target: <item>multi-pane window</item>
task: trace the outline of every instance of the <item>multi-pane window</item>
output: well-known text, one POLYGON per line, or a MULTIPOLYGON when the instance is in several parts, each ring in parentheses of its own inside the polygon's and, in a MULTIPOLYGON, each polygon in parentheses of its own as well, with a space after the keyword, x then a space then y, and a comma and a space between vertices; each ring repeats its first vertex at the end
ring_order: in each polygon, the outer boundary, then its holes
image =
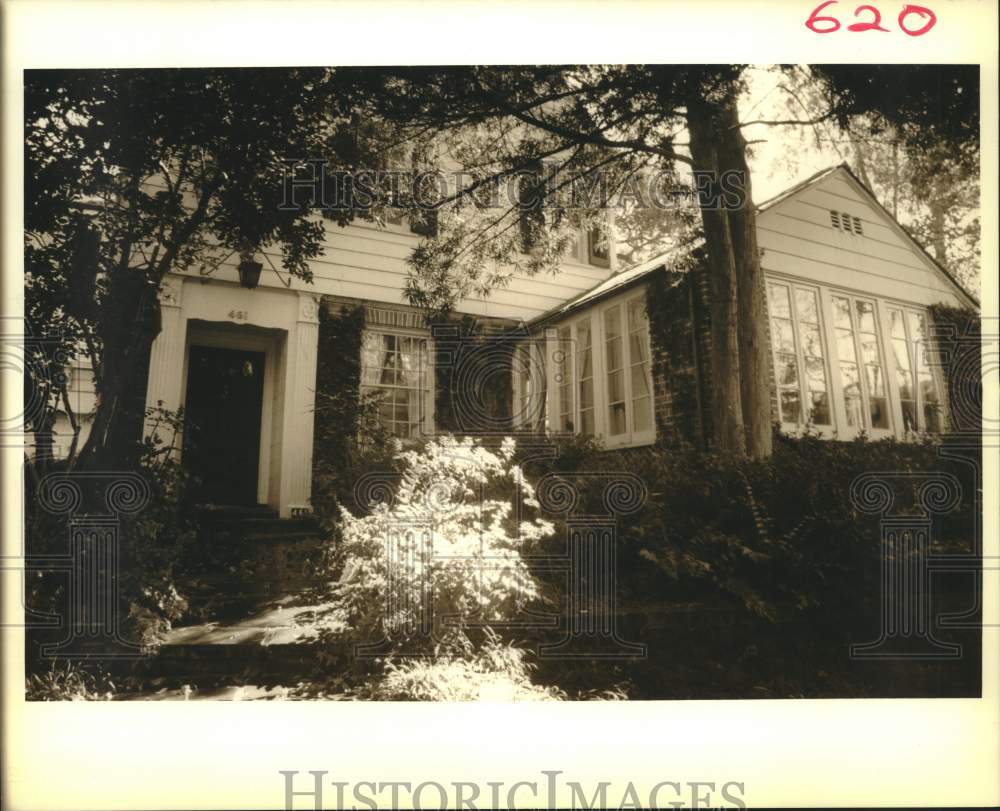
POLYGON ((376 395, 379 422, 393 435, 405 439, 417 437, 428 422, 431 408, 431 383, 432 379, 428 340, 422 337, 366 330, 363 336, 362 353, 362 393, 376 395))
POLYGON ((863 299, 853 299, 846 296, 834 295, 832 301, 837 349, 848 426, 852 428, 886 430, 890 428, 886 382, 883 370, 874 302, 863 299))
POLYGON ((533 341, 527 341, 517 345, 513 360, 514 382, 514 424, 520 428, 534 430, 542 427, 545 423, 545 368, 544 357, 539 346, 533 341))
POLYGON ((615 306, 604 311, 604 353, 606 381, 608 434, 612 436, 623 434, 627 429, 624 357, 620 307, 615 306))
POLYGON ((922 313, 890 306, 888 310, 890 321, 890 334, 903 429, 908 432, 939 432, 941 428, 941 414, 940 401, 933 371, 928 362, 926 316, 922 313))
POLYGON ((595 434, 593 338, 589 317, 576 323, 576 366, 578 386, 579 412, 579 433, 590 436, 595 434))
POLYGON ((574 408, 573 375, 574 356, 571 329, 568 324, 558 328, 556 349, 553 357, 554 365, 556 391, 556 431, 563 433, 573 433, 575 427, 574 408))
POLYGON ((649 328, 644 297, 631 299, 627 304, 629 341, 630 383, 633 420, 633 430, 638 432, 651 430, 653 426, 653 412, 649 352, 649 328))
POLYGON ((606 420, 605 431, 611 439, 628 435, 634 440, 653 431, 652 396, 649 353, 649 330, 644 297, 637 297, 604 309, 602 319, 603 329, 606 420))
POLYGON ((827 426, 832 424, 830 394, 820 316, 816 290, 806 287, 793 286, 771 281, 768 285, 768 296, 779 411, 782 423, 827 426))

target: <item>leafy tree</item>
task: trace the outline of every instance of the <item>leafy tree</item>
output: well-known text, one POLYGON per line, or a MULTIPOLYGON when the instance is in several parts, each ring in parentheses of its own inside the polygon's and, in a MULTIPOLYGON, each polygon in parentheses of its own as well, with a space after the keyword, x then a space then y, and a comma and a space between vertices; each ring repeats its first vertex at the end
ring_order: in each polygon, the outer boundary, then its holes
MULTIPOLYGON (((26 316, 46 348, 35 357, 30 394, 47 405, 28 428, 43 436, 66 390, 57 368, 83 353, 92 363, 98 402, 88 437, 70 463, 86 468, 110 469, 132 466, 139 450, 150 348, 160 329, 158 291, 166 273, 198 266, 209 271, 230 255, 247 255, 271 245, 280 249, 284 272, 307 281, 311 278, 309 260, 321 253, 324 227, 307 208, 282 207, 286 160, 326 156, 333 166, 348 168, 372 163, 368 156, 376 139, 357 127, 357 100, 337 84, 333 71, 310 69, 28 71, 25 81, 25 208, 26 316)), ((335 219, 345 224, 356 212, 341 209, 335 219)))
MULTIPOLYGON (((640 179, 653 171, 675 177, 694 173, 701 195, 700 217, 712 294, 712 418, 718 447, 760 459, 772 453, 764 301, 744 127, 754 124, 803 127, 828 122, 846 131, 864 118, 877 130, 894 127, 912 150, 942 143, 978 152, 978 77, 967 68, 946 66, 821 66, 805 73, 807 86, 822 103, 818 112, 786 119, 743 121, 737 107, 748 92, 747 66, 621 65, 434 68, 359 70, 350 78, 373 92, 373 111, 406 131, 424 136, 431 131, 439 160, 462 167, 469 181, 446 191, 435 203, 442 228, 438 238, 421 246, 412 256, 411 300, 432 306, 448 306, 461 296, 507 284, 515 273, 554 272, 577 228, 606 227, 605 206, 641 195, 640 179), (740 173, 744 195, 733 205, 719 185, 726 173, 740 173), (547 181, 524 196, 522 176, 540 173, 547 181), (706 186, 697 181, 698 172, 717 180, 706 186), (497 191, 512 188, 519 192, 505 197, 497 191), (571 193, 582 184, 588 195, 571 193)), ((685 225, 684 217, 653 217, 650 226, 685 225)))

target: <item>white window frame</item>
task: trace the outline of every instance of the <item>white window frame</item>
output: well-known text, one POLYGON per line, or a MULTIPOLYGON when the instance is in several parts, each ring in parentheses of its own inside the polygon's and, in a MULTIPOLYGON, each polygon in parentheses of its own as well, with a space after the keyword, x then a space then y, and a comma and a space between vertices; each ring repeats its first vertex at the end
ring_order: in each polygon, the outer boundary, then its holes
POLYGON ((768 311, 767 316, 770 329, 774 317, 771 311, 770 288, 772 284, 784 287, 787 292, 789 303, 800 405, 800 421, 791 422, 785 419, 781 406, 781 388, 777 380, 778 368, 778 353, 776 337, 771 329, 771 355, 778 413, 782 428, 787 433, 798 433, 808 426, 824 433, 835 431, 839 423, 834 391, 834 377, 831 358, 831 347, 827 335, 826 325, 829 320, 825 311, 822 290, 816 286, 779 278, 767 277, 765 285, 768 311), (830 424, 811 423, 806 414, 811 408, 811 399, 806 380, 805 358, 800 329, 800 316, 795 296, 796 291, 801 289, 815 295, 823 365, 827 388, 827 396, 830 419, 830 424))
POLYGON ((939 365, 931 360, 935 355, 935 349, 932 338, 933 332, 933 323, 930 310, 909 304, 885 301, 883 332, 887 346, 887 356, 893 362, 891 391, 893 395, 892 409, 901 435, 913 437, 930 433, 935 435, 939 432, 928 432, 924 414, 925 403, 918 376, 918 353, 916 349, 921 339, 914 339, 911 332, 909 316, 915 315, 923 318, 925 332, 923 354, 938 402, 940 432, 943 433, 947 428, 946 394, 939 365), (902 400, 896 381, 895 357, 892 345, 891 314, 894 310, 902 313, 904 330, 913 388, 913 399, 915 406, 918 426, 916 431, 909 431, 905 427, 902 411, 902 400))
POLYGON ((828 289, 824 297, 828 315, 827 321, 828 343, 831 348, 830 365, 836 373, 835 380, 838 408, 844 419, 838 425, 838 433, 846 438, 853 438, 863 431, 874 440, 894 436, 896 422, 893 405, 893 384, 889 381, 887 361, 886 338, 883 321, 885 305, 876 296, 837 289, 828 289), (847 299, 849 306, 856 365, 858 366, 862 405, 862 426, 847 426, 847 408, 842 379, 840 375, 840 363, 832 298, 847 299), (871 303, 875 337, 875 344, 886 392, 886 415, 887 427, 881 428, 871 425, 871 396, 867 372, 861 350, 860 332, 857 315, 857 302, 871 303))
MULTIPOLYGON (((418 421, 425 436, 433 435, 435 424, 435 415, 434 410, 436 381, 435 376, 435 351, 433 339, 426 331, 391 328, 373 325, 365 327, 363 331, 360 365, 361 380, 360 385, 360 395, 364 396, 370 392, 385 388, 383 384, 370 384, 365 382, 364 377, 365 364, 364 357, 364 341, 368 335, 384 336, 391 335, 397 338, 407 338, 423 340, 426 346, 427 366, 425 373, 425 387, 421 404, 422 412, 418 421)), ((420 436, 407 438, 391 434, 405 443, 419 440, 420 436)), ((406 387, 398 386, 393 388, 405 389, 406 387)))
MULTIPOLYGON (((933 322, 928 306, 849 289, 822 284, 775 272, 765 274, 765 286, 775 283, 787 286, 792 303, 793 327, 799 371, 800 398, 804 386, 803 365, 797 315, 794 302, 794 288, 814 289, 818 295, 825 367, 828 378, 833 426, 815 426, 825 434, 832 432, 839 439, 852 439, 863 431, 873 439, 913 437, 925 433, 922 392, 915 393, 920 431, 915 433, 904 429, 900 392, 897 383, 891 331, 891 310, 902 310, 910 355, 911 368, 915 369, 915 356, 908 318, 909 314, 922 315, 928 342, 925 352, 939 405, 939 420, 942 431, 946 430, 948 422, 947 394, 940 368, 934 361, 933 322), (858 300, 872 303, 877 348, 886 390, 888 428, 875 428, 871 426, 869 380, 862 360, 856 308, 858 300), (833 304, 834 297, 847 299, 850 306, 854 352, 859 370, 862 401, 862 425, 847 426, 847 405, 841 373, 833 304)), ((772 334, 771 349, 773 365, 772 381, 777 385, 776 344, 772 334)), ((802 425, 781 421, 783 432, 794 434, 801 431, 802 425)), ((767 299, 769 325, 771 317, 769 293, 767 299)))
POLYGON ((513 380, 512 390, 513 400, 512 406, 514 427, 521 430, 547 430, 548 414, 546 399, 545 339, 532 338, 515 344, 512 370, 513 380))
POLYGON ((646 332, 646 376, 650 399, 650 428, 638 431, 634 430, 634 393, 632 389, 631 369, 633 365, 628 318, 628 305, 636 300, 645 308, 645 287, 611 299, 546 329, 547 358, 546 392, 549 429, 555 433, 568 433, 559 431, 560 423, 559 382, 556 378, 560 350, 559 329, 569 325, 572 366, 572 406, 573 434, 581 435, 580 360, 581 356, 580 327, 584 323, 590 327, 594 423, 594 437, 607 449, 648 445, 656 441, 656 400, 652 377, 652 343, 648 328, 646 332), (619 307, 622 333, 622 368, 624 384, 626 432, 613 436, 609 435, 609 406, 605 349, 606 339, 604 324, 605 312, 619 307))

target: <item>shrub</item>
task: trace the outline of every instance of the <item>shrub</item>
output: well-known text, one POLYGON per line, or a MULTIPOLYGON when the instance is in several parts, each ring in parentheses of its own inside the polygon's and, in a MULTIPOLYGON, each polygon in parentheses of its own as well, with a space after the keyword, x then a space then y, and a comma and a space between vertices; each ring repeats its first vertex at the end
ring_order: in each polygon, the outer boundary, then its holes
MULTIPOLYGON (((892 440, 835 442, 809 435, 800 438, 776 437, 774 457, 759 463, 724 454, 659 447, 618 452, 589 452, 577 442, 557 446, 546 469, 560 472, 582 492, 575 511, 578 515, 603 513, 600 493, 603 481, 573 473, 628 471, 641 477, 650 495, 640 511, 619 518, 620 591, 628 598, 646 601, 653 597, 680 602, 725 597, 765 621, 782 619, 820 607, 833 623, 841 621, 836 610, 849 607, 853 613, 869 612, 879 595, 880 518, 854 508, 850 490, 856 477, 869 471, 952 472, 963 480, 964 503, 952 514, 935 516, 935 543, 969 551, 974 530, 971 504, 975 490, 961 464, 949 459, 932 443, 905 443, 892 440)), ((916 481, 896 496, 901 509, 913 503, 916 481)), ((544 472, 531 467, 532 476, 544 472)))
POLYGON ((470 658, 450 657, 437 657, 430 659, 410 659, 397 663, 387 663, 385 675, 372 688, 369 698, 378 700, 450 701, 532 701, 565 699, 565 694, 559 688, 538 686, 531 683, 530 674, 535 668, 525 660, 526 652, 514 646, 503 644, 497 635, 491 633, 476 653, 470 658))
POLYGON ((73 662, 67 662, 63 664, 52 663, 48 670, 28 675, 26 681, 26 690, 25 699, 29 701, 95 701, 112 700, 116 691, 115 685, 106 674, 92 672, 73 662))
POLYGON ((496 453, 485 448, 478 440, 444 437, 430 441, 423 449, 404 452, 397 458, 403 472, 392 502, 377 505, 368 516, 357 517, 342 508, 340 553, 345 565, 340 581, 341 595, 358 635, 373 642, 383 635, 401 641, 422 635, 421 617, 431 610, 436 621, 436 639, 452 644, 464 641, 466 622, 501 623, 514 617, 528 601, 539 597, 536 583, 520 552, 552 533, 552 524, 537 517, 528 519, 526 514, 538 508, 534 492, 513 460, 516 443, 507 439, 496 453))
MULTIPOLYGON (((187 603, 177 582, 177 568, 186 551, 195 545, 196 525, 188 503, 189 478, 177 459, 174 445, 167 446, 158 439, 146 438, 140 448, 137 471, 148 487, 149 501, 134 515, 123 515, 118 522, 119 562, 118 580, 120 629, 125 637, 139 645, 151 646, 187 611, 187 603)), ((37 459, 26 461, 26 536, 30 554, 41 556, 65 556, 69 550, 69 516, 48 511, 39 503, 37 485, 47 473, 62 472, 73 478, 74 472, 65 460, 37 459)), ((27 607, 35 612, 68 616, 67 574, 57 571, 36 572, 28 581, 27 607)), ((77 480, 84 494, 80 512, 93 509, 100 514, 106 511, 100 489, 109 478, 91 479, 84 470, 77 480), (89 481, 97 481, 96 492, 87 486, 89 481)), ((65 631, 36 628, 29 632, 28 669, 44 667, 48 662, 37 657, 39 643, 57 641, 65 631)), ((182 413, 153 408, 146 415, 170 426, 177 438, 182 424, 182 413)))

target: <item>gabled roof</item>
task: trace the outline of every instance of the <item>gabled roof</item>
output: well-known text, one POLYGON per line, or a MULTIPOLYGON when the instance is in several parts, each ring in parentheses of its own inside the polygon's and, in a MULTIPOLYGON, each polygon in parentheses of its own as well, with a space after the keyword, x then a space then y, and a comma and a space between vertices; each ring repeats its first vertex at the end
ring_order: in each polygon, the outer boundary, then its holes
MULTIPOLYGON (((844 172, 849 178, 890 222, 902 237, 911 244, 946 278, 962 297, 978 309, 979 301, 917 241, 879 201, 872 191, 856 176, 845 162, 821 170, 755 207, 758 213, 766 211, 806 188, 838 172, 844 172)), ((586 305, 594 303, 618 292, 622 292, 661 268, 669 267, 678 249, 673 249, 618 273, 582 294, 534 319, 532 326, 561 317, 586 305)))
MULTIPOLYGON (((977 310, 980 306, 979 299, 970 292, 903 226, 899 222, 882 204, 871 190, 851 169, 846 162, 831 168, 842 171, 885 217, 905 240, 914 247, 949 281, 962 297, 966 298, 977 310)), ((778 201, 774 197, 767 205, 772 205, 778 201)), ((808 182, 814 182, 820 178, 815 177, 808 182)))

